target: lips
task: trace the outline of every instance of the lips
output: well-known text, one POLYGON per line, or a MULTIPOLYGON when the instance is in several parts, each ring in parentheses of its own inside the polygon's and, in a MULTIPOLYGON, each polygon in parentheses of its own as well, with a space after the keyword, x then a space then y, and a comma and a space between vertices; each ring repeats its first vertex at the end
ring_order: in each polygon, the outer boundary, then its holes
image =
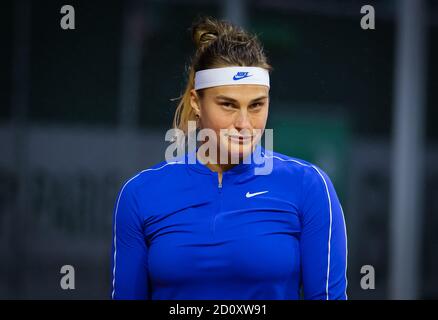
POLYGON ((230 136, 232 135, 228 136, 231 140, 237 142, 242 143, 246 143, 251 142, 251 141, 253 137, 251 136, 230 136))

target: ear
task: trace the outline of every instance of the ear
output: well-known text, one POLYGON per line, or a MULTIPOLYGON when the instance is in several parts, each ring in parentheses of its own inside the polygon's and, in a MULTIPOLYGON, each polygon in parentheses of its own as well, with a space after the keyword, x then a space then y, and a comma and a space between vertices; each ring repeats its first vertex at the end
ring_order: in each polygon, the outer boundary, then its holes
POLYGON ((194 111, 194 113, 200 116, 201 115, 200 100, 200 99, 195 89, 192 89, 190 92, 190 102, 191 106, 194 111))

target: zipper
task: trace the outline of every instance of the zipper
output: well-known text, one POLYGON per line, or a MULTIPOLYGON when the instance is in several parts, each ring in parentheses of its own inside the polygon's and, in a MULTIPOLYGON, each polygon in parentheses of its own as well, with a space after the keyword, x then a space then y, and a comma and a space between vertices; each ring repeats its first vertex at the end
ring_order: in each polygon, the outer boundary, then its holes
POLYGON ((222 176, 222 181, 219 181, 219 172, 218 175, 218 188, 217 186, 218 192, 218 197, 217 202, 218 200, 218 206, 213 218, 212 228, 212 232, 213 236, 215 234, 215 230, 216 218, 220 213, 221 212, 222 196, 221 197, 223 186, 223 173, 222 176))
POLYGON ((222 180, 219 180, 219 171, 217 174, 218 182, 219 193, 220 192, 222 188, 223 176, 223 172, 222 175, 222 180))

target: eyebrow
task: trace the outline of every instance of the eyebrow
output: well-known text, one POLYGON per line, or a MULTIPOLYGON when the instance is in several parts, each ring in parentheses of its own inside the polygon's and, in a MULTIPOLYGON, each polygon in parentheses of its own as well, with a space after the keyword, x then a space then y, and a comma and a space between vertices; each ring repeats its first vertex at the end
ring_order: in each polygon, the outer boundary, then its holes
MULTIPOLYGON (((238 102, 237 100, 230 97, 228 97, 223 95, 219 95, 215 97, 215 99, 226 100, 232 102, 238 102)), ((267 98, 266 94, 257 98, 251 100, 250 103, 251 103, 267 98)))

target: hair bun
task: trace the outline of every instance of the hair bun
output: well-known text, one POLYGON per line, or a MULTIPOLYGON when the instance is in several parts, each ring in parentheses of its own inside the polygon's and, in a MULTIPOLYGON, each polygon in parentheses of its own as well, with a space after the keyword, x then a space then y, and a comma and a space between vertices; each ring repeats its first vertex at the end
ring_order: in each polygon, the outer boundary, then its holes
POLYGON ((218 38, 219 34, 223 33, 224 29, 220 21, 209 17, 202 17, 193 24, 191 29, 192 33, 192 38, 195 45, 197 49, 201 49, 206 47, 216 40, 218 38))
POLYGON ((197 30, 193 38, 194 41, 197 48, 200 48, 208 46, 211 43, 217 39, 218 35, 212 32, 204 30, 197 30))

